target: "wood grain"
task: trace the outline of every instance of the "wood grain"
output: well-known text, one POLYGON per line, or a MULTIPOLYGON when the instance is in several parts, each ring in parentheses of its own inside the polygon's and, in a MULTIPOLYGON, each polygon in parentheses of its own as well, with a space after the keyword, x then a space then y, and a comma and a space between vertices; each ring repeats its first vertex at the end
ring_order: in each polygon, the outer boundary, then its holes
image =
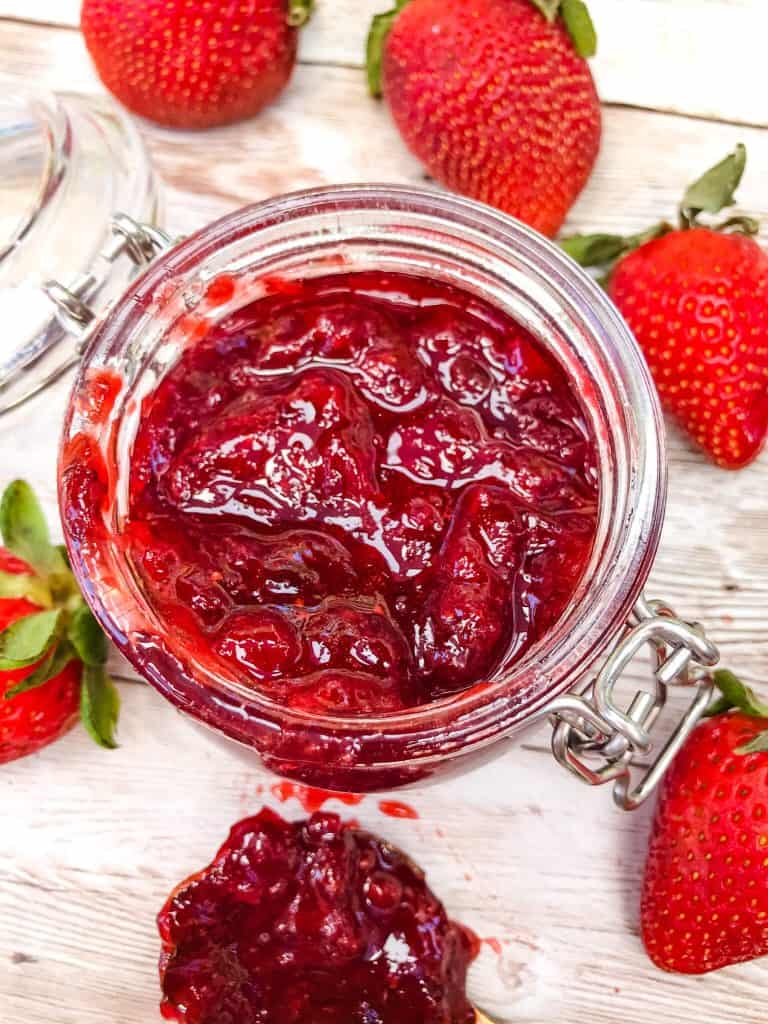
MULTIPOLYGON (((604 101, 756 125, 768 125, 768 104, 765 99, 764 49, 768 28, 768 10, 762 0, 591 0, 589 5, 599 34, 599 52, 592 65, 604 101)), ((318 0, 315 17, 302 33, 300 59, 305 62, 359 67, 363 60, 365 38, 372 16, 393 6, 390 0, 318 0)), ((80 0, 0 0, 0 14, 72 27, 79 23, 80 0)))
MULTIPOLYGON (((148 1024, 158 1020, 154 915, 174 883, 209 860, 231 823, 269 799, 269 779, 247 760, 224 752, 179 717, 147 687, 124 684, 120 751, 102 755, 79 730, 56 746, 0 771, 0 1024, 148 1024)), ((501 946, 498 955, 488 943, 472 972, 471 996, 493 1020, 531 1024, 641 1024, 657 1018, 668 1024, 764 1024, 764 964, 745 965, 700 980, 664 976, 650 967, 637 938, 637 895, 650 809, 627 816, 613 810, 608 793, 582 789, 551 762, 546 730, 524 734, 513 752, 492 766, 456 781, 403 795, 421 814, 417 822, 383 818, 373 797, 354 810, 363 824, 382 830, 422 863, 453 914, 501 946)), ((321 0, 318 18, 303 37, 303 63, 281 101, 254 121, 202 135, 141 128, 166 184, 168 227, 182 233, 242 204, 295 188, 335 181, 372 180, 423 182, 423 171, 404 149, 384 109, 366 98, 357 63, 365 23, 384 0, 321 0)), ((746 471, 729 475, 710 466, 673 429, 670 434, 670 499, 662 548, 648 590, 708 625, 732 667, 757 684, 768 680, 768 456, 746 471)), ((748 88, 751 63, 765 43, 758 0, 591 0, 604 39, 599 73, 605 95, 621 104, 655 106, 726 119, 768 124, 765 90, 748 88), (712 74, 707 39, 734 39, 740 31, 740 48, 720 46, 723 71, 712 74)), ((643 226, 671 213, 686 182, 741 139, 750 147, 750 167, 741 193, 745 208, 768 217, 768 131, 615 106, 607 108, 604 147, 595 175, 570 217, 572 229, 626 230, 643 226)), ((77 32, 28 22, 75 23, 79 3, 66 0, 0 0, 0 69, 12 79, 54 89, 101 90, 77 32)), ((0 483, 18 474, 31 479, 54 514, 56 441, 69 383, 64 381, 44 399, 0 424, 0 483)), ((134 678, 124 663, 114 662, 117 673, 134 678)), ((671 711, 682 707, 684 694, 674 694, 671 711)))
MULTIPOLYGON (((123 686, 122 747, 114 753, 96 751, 81 729, 36 757, 22 761, 0 774, 0 921, 0 1020, 8 1024, 145 1024, 158 1020, 155 915, 174 883, 208 862, 233 822, 267 802, 293 818, 303 813, 294 800, 282 805, 269 792, 270 780, 247 761, 228 754, 174 713, 147 687, 123 686)), ((400 794, 421 815, 416 822, 383 817, 373 796, 353 810, 363 825, 382 831, 422 863, 451 912, 487 940, 471 973, 471 997, 494 1021, 534 1024, 645 1024, 658 1013, 666 1024, 682 1024, 698 1017, 710 1024, 764 1024, 764 964, 730 969, 701 981, 664 976, 650 966, 637 938, 637 894, 649 811, 626 815, 612 809, 607 793, 583 790, 547 757, 521 746, 504 761, 450 783, 400 794)))

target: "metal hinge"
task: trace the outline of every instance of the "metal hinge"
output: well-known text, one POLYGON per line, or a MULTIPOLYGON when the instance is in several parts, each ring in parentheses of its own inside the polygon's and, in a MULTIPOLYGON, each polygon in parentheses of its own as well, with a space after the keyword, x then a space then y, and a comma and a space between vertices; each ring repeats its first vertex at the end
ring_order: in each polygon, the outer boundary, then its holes
POLYGON ((154 226, 141 224, 124 214, 117 214, 112 221, 112 236, 107 246, 97 256, 92 269, 65 284, 52 280, 45 281, 37 291, 38 302, 45 310, 34 310, 30 320, 30 331, 7 362, 0 366, 0 415, 17 408, 44 390, 78 362, 89 340, 97 315, 89 303, 108 280, 112 267, 121 256, 127 255, 137 269, 143 269, 174 243, 171 237, 154 226), (70 345, 61 345, 68 338, 70 345))
POLYGON ((719 653, 700 625, 683 621, 664 603, 641 599, 635 607, 632 621, 596 676, 581 693, 567 694, 555 699, 548 708, 553 726, 552 749, 557 761, 590 786, 612 782, 614 801, 622 809, 634 809, 644 802, 657 786, 675 755, 698 722, 710 701, 713 685, 707 670, 719 661, 719 653), (639 759, 653 750, 651 730, 665 704, 669 686, 688 686, 694 693, 685 714, 651 765, 645 768, 639 781, 632 786, 632 771, 639 759), (639 690, 625 711, 613 701, 614 689, 631 661, 646 644, 650 646, 654 658, 653 691, 639 690))

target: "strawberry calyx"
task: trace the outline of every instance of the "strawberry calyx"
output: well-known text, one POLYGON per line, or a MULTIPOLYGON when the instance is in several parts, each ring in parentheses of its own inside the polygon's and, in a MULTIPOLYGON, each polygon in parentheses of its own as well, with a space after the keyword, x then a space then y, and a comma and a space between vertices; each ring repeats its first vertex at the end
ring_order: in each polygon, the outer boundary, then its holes
POLYGON ((25 573, 12 573, 0 570, 0 600, 25 598, 31 602, 43 608, 52 607, 52 599, 50 587, 47 582, 34 575, 25 573))
MULTIPOLYGON (((594 56, 597 50, 597 35, 587 6, 584 0, 528 0, 542 14, 549 23, 553 23, 560 16, 580 57, 587 58, 594 56)), ((388 36, 399 14, 410 0, 395 0, 395 6, 388 11, 374 16, 366 41, 366 66, 367 78, 370 94, 377 99, 382 96, 382 65, 384 52, 388 36)))
POLYGON ((746 147, 739 143, 733 152, 711 168, 688 187, 680 205, 677 226, 665 221, 657 224, 643 232, 626 236, 605 234, 573 235, 560 240, 560 247, 579 264, 586 267, 600 267, 607 277, 617 261, 647 242, 677 230, 683 231, 703 226, 721 233, 739 233, 751 236, 758 233, 760 225, 756 219, 745 215, 735 215, 718 224, 701 224, 701 214, 715 215, 735 203, 735 193, 746 167, 746 147))
POLYGON ((119 708, 119 694, 106 672, 108 647, 106 638, 80 593, 64 549, 51 543, 45 516, 32 488, 23 480, 16 480, 6 488, 0 500, 0 538, 13 559, 4 559, 0 571, 0 599, 26 599, 30 611, 17 618, 0 633, 0 673, 31 669, 25 678, 5 691, 4 699, 12 699, 57 677, 70 662, 79 661, 81 665, 81 717, 88 732, 99 745, 106 748, 116 748, 114 734, 119 708))
POLYGON ((732 709, 737 709, 751 717, 768 718, 768 704, 761 702, 752 689, 741 682, 734 673, 726 669, 718 669, 713 676, 714 682, 721 695, 707 710, 706 716, 711 717, 725 712, 732 709))
POLYGON ((315 0, 289 0, 288 6, 287 21, 288 25, 294 28, 300 28, 308 22, 314 13, 315 4, 315 0))
POLYGON ((747 159, 746 147, 741 143, 736 146, 734 152, 708 170, 687 189, 679 208, 680 224, 682 229, 694 227, 701 213, 716 214, 725 208, 735 204, 735 192, 742 179, 747 159))
POLYGON ((368 85, 370 93, 374 98, 380 98, 382 94, 382 69, 383 57, 387 39, 399 13, 410 0, 395 0, 395 5, 391 10, 374 16, 372 20, 366 42, 366 69, 368 85))
POLYGON ((633 235, 624 236, 601 233, 586 235, 574 235, 560 240, 560 247, 573 259, 582 266, 609 268, 629 253, 648 242, 661 237, 675 229, 670 223, 663 221, 644 231, 633 235))
MULTIPOLYGON (((712 717, 726 713, 731 710, 737 710, 750 717, 761 719, 768 719, 768 704, 761 701, 751 688, 742 683, 734 673, 724 668, 714 672, 713 680, 721 695, 705 712, 705 717, 712 717)), ((738 754, 746 754, 760 752, 768 752, 768 728, 746 744, 735 749, 738 754)))
POLYGON ((551 24, 561 16, 577 52, 583 58, 593 57, 597 51, 597 38, 596 31, 587 6, 584 0, 530 0, 551 24))

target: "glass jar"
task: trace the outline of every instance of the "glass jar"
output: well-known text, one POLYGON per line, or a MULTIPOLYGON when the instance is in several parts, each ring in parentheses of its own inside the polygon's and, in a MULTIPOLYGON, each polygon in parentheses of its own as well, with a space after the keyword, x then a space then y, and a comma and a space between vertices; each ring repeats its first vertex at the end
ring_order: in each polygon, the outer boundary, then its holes
MULTIPOLYGON (((563 763, 591 781, 617 780, 626 790, 632 757, 650 747, 648 733, 670 681, 691 681, 691 666, 713 663, 717 654, 697 627, 680 622, 664 607, 646 605, 641 596, 658 544, 664 514, 666 474, 662 417, 646 365, 625 323, 600 288, 552 244, 518 222, 477 203, 437 192, 374 185, 305 191, 247 208, 221 219, 161 254, 110 311, 88 329, 88 342, 66 417, 60 464, 60 498, 65 535, 73 569, 91 607, 114 642, 137 669, 161 694, 188 716, 253 751, 272 772, 329 789, 363 791, 392 788, 471 765, 504 752, 513 733, 546 715, 557 716, 555 751, 563 763), (510 669, 452 698, 379 717, 317 717, 289 709, 244 685, 234 670, 212 670, 158 621, 122 552, 121 525, 126 517, 131 450, 143 397, 154 389, 190 339, 263 292, 265 278, 312 278, 337 271, 374 270, 422 275, 460 287, 510 314, 554 354, 569 374, 595 437, 600 480, 597 535, 589 566, 559 623, 510 669), (612 687, 630 653, 649 641, 657 656, 654 694, 639 695, 626 712, 611 702, 612 687), (567 693, 612 650, 611 655, 584 696, 567 693), (221 274, 234 281, 235 290, 208 288, 221 274)), ((686 731, 700 712, 708 684, 699 681, 693 707, 678 733, 686 731)))
POLYGON ((11 411, 79 361, 78 341, 60 315, 57 288, 63 286, 72 298, 71 311, 77 313, 76 300, 102 310, 122 293, 137 269, 126 253, 124 238, 113 229, 112 218, 119 212, 141 221, 156 222, 159 217, 159 194, 153 169, 135 123, 106 97, 42 93, 11 83, 0 97, 0 318, 5 326, 0 343, 0 415, 11 411))

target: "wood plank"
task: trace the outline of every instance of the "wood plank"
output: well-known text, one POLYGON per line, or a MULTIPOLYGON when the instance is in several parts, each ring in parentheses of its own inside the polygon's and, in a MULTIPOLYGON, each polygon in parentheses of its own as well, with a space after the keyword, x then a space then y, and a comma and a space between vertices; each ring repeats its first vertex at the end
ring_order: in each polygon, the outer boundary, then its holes
MULTIPOLYGON (((762 0, 684 0, 589 0, 601 43, 594 67, 602 98, 609 102, 757 125, 768 125, 768 106, 765 102, 764 43, 768 29, 768 10, 762 0)), ((360 66, 363 60, 365 36, 373 14, 388 9, 390 0, 319 0, 315 17, 302 34, 300 59, 315 63, 360 66)), ((0 0, 0 18, 4 15, 74 27, 79 23, 80 0, 0 0)))
MULTIPOLYGON (((3 826, 0 839, 0 1019, 9 1024, 147 1024, 158 1020, 155 914, 175 883, 208 861, 234 821, 267 802, 294 818, 302 814, 295 800, 281 806, 268 792, 269 780, 246 761, 228 755, 163 704, 147 687, 123 687, 122 747, 112 754, 96 750, 81 730, 36 757, 18 762, 0 774, 3 826)), ((518 747, 490 769, 402 795, 421 815, 416 822, 382 817, 372 796, 353 811, 363 825, 381 831, 421 862, 451 913, 486 939, 498 940, 500 953, 487 944, 471 973, 471 997, 496 1021, 534 1024, 644 1024, 658 1014, 669 1024, 704 1018, 708 1024, 764 1024, 764 965, 757 963, 725 971, 701 980, 664 976, 650 965, 637 938, 637 897, 649 811, 624 816, 611 808, 607 792, 590 792, 562 774, 549 757, 518 747)))

